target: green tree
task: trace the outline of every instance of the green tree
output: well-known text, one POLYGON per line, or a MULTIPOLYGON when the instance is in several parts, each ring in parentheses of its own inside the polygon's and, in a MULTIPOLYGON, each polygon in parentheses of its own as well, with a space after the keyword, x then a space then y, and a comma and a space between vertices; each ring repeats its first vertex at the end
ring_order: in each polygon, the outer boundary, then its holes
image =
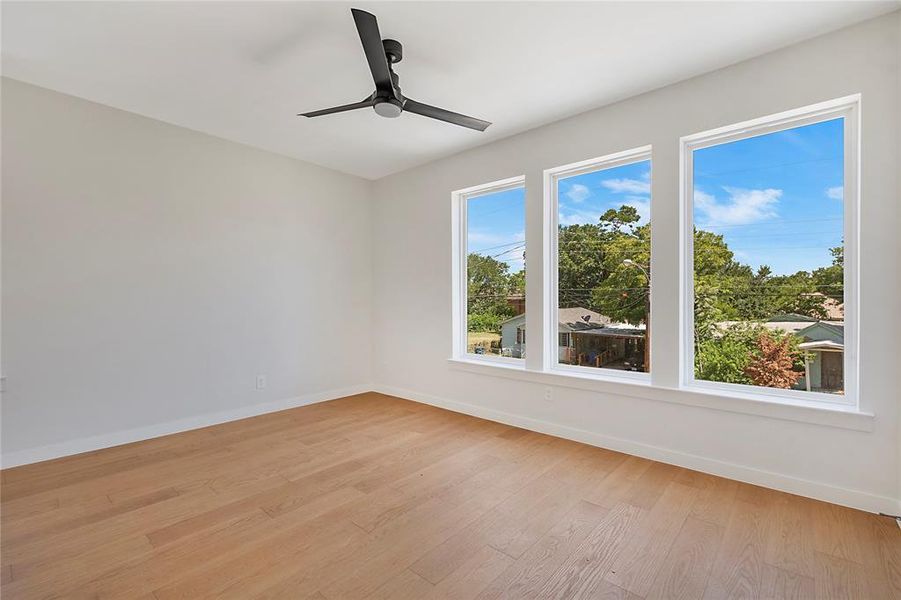
POLYGON ((752 384, 751 379, 745 372, 752 357, 753 342, 758 336, 756 327, 744 325, 732 325, 716 332, 710 331, 707 335, 699 337, 696 331, 695 364, 695 377, 700 380, 742 384, 752 384))
POLYGON ((597 224, 582 224, 560 227, 558 241, 558 275, 559 303, 561 307, 582 306, 601 313, 615 320, 637 324, 645 321, 648 295, 648 278, 644 273, 650 273, 650 224, 639 225, 640 218, 634 206, 623 205, 618 209, 610 209, 600 216, 597 224), (628 258, 641 268, 624 264, 628 258))
POLYGON ((782 313, 795 313, 819 319, 827 317, 823 296, 816 294, 817 290, 816 284, 811 274, 805 271, 800 271, 792 275, 772 277, 761 289, 761 293, 770 300, 771 308, 770 315, 782 313))
POLYGON ((525 268, 509 276, 509 288, 511 293, 516 294, 525 294, 525 268))
POLYGON ((839 302, 843 302, 844 298, 843 292, 844 274, 844 260, 843 245, 829 249, 832 256, 832 265, 814 270, 812 276, 817 290, 827 296, 839 302))
POLYGON ((695 363, 695 377, 700 380, 774 387, 790 387, 803 375, 804 353, 798 347, 800 340, 789 333, 768 330, 758 323, 742 322, 721 326, 696 342, 695 363), (772 369, 771 375, 765 374, 768 368, 772 369), (777 381, 787 385, 773 385, 777 381))
POLYGON ((491 257, 470 253, 467 260, 468 331, 485 331, 500 332, 500 322, 514 315, 513 308, 507 303, 507 298, 513 288, 508 264, 491 257))
MULTIPOLYGON (((749 293, 754 283, 754 273, 751 268, 736 261, 733 253, 725 242, 723 236, 695 228, 694 233, 694 272, 696 309, 698 304, 706 306, 709 315, 719 321, 728 320, 757 319, 766 308, 756 305, 749 293)), ((760 277, 766 277, 769 272, 768 266, 759 271, 760 277)))
POLYGON ((602 283, 609 275, 605 265, 605 246, 600 226, 595 224, 579 224, 559 227, 558 246, 558 274, 559 306, 564 308, 582 306, 591 309, 597 308, 591 302, 592 291, 602 283))
POLYGON ((618 209, 608 209, 599 219, 599 233, 604 249, 602 263, 606 276, 594 289, 591 296, 592 304, 598 311, 614 320, 636 324, 646 322, 649 296, 651 224, 638 225, 640 218, 634 206, 623 205, 618 209))

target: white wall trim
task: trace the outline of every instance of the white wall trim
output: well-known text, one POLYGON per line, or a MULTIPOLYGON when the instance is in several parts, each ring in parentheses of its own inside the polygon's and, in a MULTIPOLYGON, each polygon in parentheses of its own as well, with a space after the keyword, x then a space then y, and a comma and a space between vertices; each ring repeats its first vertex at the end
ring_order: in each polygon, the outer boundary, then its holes
POLYGON ((534 431, 633 455, 706 473, 871 512, 883 512, 895 514, 901 505, 901 500, 803 479, 742 465, 709 458, 602 434, 581 429, 409 390, 385 385, 375 385, 374 391, 534 431))
POLYGON ((116 432, 97 435, 4 454, 0 460, 4 469, 48 460, 149 439, 260 415, 336 399, 371 391, 373 386, 366 384, 359 384, 354 386, 311 393, 300 396, 189 417, 172 421, 116 432))

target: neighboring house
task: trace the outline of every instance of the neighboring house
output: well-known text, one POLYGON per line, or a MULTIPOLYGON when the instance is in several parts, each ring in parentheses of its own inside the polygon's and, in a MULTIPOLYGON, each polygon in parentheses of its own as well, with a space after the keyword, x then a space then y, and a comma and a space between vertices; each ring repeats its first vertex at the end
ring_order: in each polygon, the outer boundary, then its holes
POLYGON ((523 314, 525 311, 525 298, 524 294, 509 294, 506 299, 508 305, 514 309, 516 316, 523 314))
MULTIPOLYGON (((558 360, 562 363, 629 369, 641 368, 644 361, 645 326, 611 322, 610 318, 599 313, 580 307, 558 309, 558 360)), ((525 312, 502 323, 502 352, 508 356, 521 357, 525 354, 526 335, 525 312)))
MULTIPOLYGON (((794 387, 798 389, 831 393, 842 393, 844 388, 843 367, 844 337, 844 320, 820 320, 802 315, 792 314, 776 315, 762 324, 767 329, 789 333, 801 339, 799 347, 806 352, 805 375, 794 387)), ((718 323, 720 327, 741 323, 736 321, 718 323)))
POLYGON ((820 292, 804 293, 802 296, 808 297, 814 297, 820 299, 826 314, 826 319, 830 321, 839 321, 844 319, 844 304, 820 292))
POLYGON ((818 321, 794 334, 803 340, 798 346, 807 353, 808 359, 805 363, 805 377, 799 387, 811 391, 820 391, 834 393, 843 392, 844 388, 843 366, 844 340, 844 323, 839 321, 818 321))

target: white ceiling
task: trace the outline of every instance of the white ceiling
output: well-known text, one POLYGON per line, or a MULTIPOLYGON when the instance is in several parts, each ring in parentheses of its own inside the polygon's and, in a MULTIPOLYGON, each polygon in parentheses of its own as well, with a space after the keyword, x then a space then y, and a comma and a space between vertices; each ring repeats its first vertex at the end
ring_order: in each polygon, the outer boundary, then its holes
POLYGON ((369 178, 377 178, 788 45, 898 8, 899 2, 479 2, 360 2, 352 5, 377 14, 383 36, 402 41, 406 56, 396 67, 406 96, 494 122, 484 134, 406 113, 395 120, 379 118, 370 109, 312 119, 296 118, 296 113, 362 100, 374 88, 349 10, 351 4, 340 2, 12 2, 2 2, 2 69, 4 75, 153 118, 369 178))

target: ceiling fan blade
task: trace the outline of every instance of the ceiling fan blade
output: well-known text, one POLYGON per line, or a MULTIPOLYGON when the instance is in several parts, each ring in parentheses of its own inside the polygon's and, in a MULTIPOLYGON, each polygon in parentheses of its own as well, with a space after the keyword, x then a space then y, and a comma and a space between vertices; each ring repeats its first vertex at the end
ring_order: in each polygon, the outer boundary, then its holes
POLYGON ((358 9, 351 9, 352 13, 370 69, 377 90, 390 93, 395 98, 396 93, 388 62, 383 44, 376 17, 372 14, 358 9))
POLYGON ((361 108, 371 107, 372 103, 371 98, 363 101, 339 106, 305 113, 298 114, 297 116, 302 116, 310 118, 337 113, 349 111, 361 108))
POLYGON ((492 124, 489 122, 443 109, 418 102, 407 98, 402 109, 406 111, 476 130, 483 131, 492 124))

